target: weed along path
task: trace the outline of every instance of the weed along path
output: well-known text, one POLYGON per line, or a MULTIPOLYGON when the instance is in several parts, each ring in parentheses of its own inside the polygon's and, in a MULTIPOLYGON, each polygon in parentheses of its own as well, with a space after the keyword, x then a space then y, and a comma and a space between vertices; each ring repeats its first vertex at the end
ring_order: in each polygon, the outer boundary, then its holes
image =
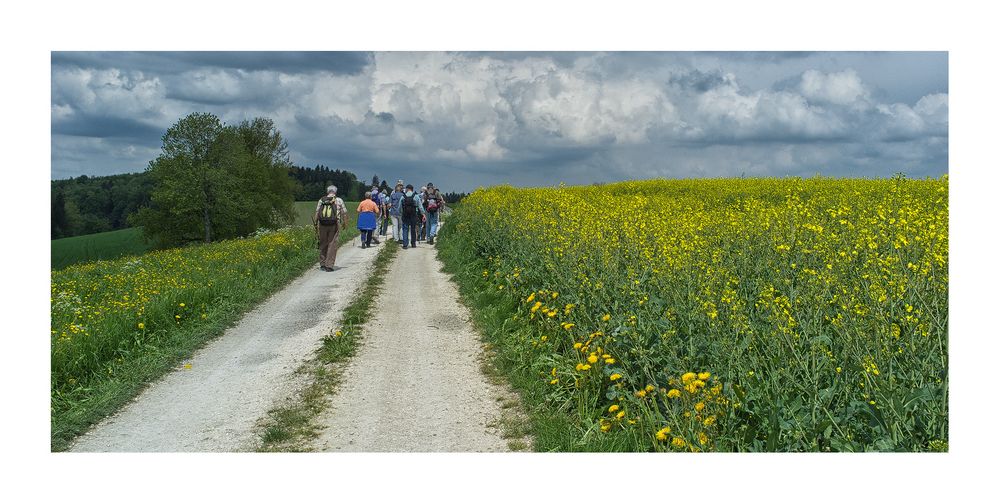
POLYGON ((344 371, 342 382, 318 422, 323 428, 311 449, 318 451, 387 452, 493 452, 509 450, 502 433, 503 413, 498 402, 508 392, 487 380, 480 368, 481 344, 472 326, 466 307, 460 304, 457 288, 444 273, 432 247, 421 243, 417 248, 399 251, 390 269, 370 322, 366 325, 359 349, 344 371))
POLYGON ((223 452, 255 450, 261 439, 255 429, 257 420, 266 415, 269 409, 301 387, 302 378, 294 373, 301 363, 313 357, 322 340, 340 320, 342 309, 350 303, 376 256, 378 251, 359 249, 356 239, 341 246, 336 269, 333 273, 311 269, 250 312, 236 325, 195 353, 185 364, 151 385, 133 401, 77 439, 70 450, 80 452, 223 452))

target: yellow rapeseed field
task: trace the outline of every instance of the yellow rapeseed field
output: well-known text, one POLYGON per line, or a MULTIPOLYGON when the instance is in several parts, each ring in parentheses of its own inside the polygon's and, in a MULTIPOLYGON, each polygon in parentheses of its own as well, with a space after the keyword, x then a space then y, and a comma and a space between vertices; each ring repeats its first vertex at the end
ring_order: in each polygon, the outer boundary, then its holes
POLYGON ((948 176, 936 180, 782 179, 735 179, 627 182, 602 186, 519 189, 504 186, 477 191, 465 199, 443 233, 444 255, 460 254, 467 277, 476 276, 476 287, 511 305, 500 350, 530 368, 547 391, 549 405, 578 417, 581 443, 604 437, 623 440, 618 446, 636 450, 733 451, 921 451, 946 449, 948 433, 948 176))

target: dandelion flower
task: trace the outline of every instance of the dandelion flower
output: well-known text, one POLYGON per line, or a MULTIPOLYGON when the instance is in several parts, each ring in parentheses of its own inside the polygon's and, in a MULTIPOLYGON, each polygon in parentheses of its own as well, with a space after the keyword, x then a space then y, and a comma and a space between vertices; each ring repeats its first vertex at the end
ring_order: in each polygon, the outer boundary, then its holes
POLYGON ((592 354, 587 359, 589 363, 593 364, 597 362, 598 360, 597 356, 592 354))
POLYGON ((698 379, 703 380, 707 380, 712 375, 708 372, 703 372, 698 374, 698 379))
POLYGON ((617 361, 613 358, 606 358, 605 361, 606 364, 613 364, 617 361))
POLYGON ((550 380, 549 384, 553 385, 557 384, 559 381, 559 379, 557 378, 553 378, 555 379, 550 380))
POLYGON ((681 393, 678 389, 672 389, 668 392, 667 393, 667 397, 670 398, 676 398, 680 397, 681 393))
POLYGON ((699 412, 703 410, 705 406, 704 402, 698 402, 695 406, 695 410, 699 412))
POLYGON ((574 345, 574 349, 579 349, 584 345, 580 342, 576 342, 574 345))
POLYGON ((672 440, 671 444, 675 447, 679 448, 683 448, 684 447, 686 443, 685 442, 682 438, 678 437, 674 437, 672 440))
POLYGON ((622 378, 622 375, 617 373, 615 373, 609 376, 611 381, 616 381, 622 378))
POLYGON ((660 441, 666 441, 668 437, 667 434, 671 433, 671 428, 668 426, 657 431, 656 435, 656 439, 660 441))
POLYGON ((609 314, 604 314, 606 315, 603 315, 601 320, 605 322, 609 321, 611 317, 609 314))
POLYGON ((139 324, 138 322, 138 329, 142 330, 142 329, 146 328, 145 327, 144 323, 140 322, 139 324))
POLYGON ((687 384, 696 378, 698 376, 694 373, 692 372, 688 372, 684 374, 683 374, 681 378, 682 382, 685 384, 687 384))
POLYGON ((616 419, 620 420, 625 416, 625 412, 623 410, 616 415, 616 419))

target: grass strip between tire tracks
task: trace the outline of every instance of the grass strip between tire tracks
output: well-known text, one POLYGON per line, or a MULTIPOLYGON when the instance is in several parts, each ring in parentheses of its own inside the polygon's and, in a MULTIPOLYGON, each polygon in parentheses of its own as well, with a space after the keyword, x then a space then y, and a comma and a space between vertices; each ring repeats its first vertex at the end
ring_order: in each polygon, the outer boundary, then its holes
POLYGON ((387 241, 375 260, 375 269, 355 298, 344 310, 338 329, 332 330, 323 340, 314 357, 300 367, 296 372, 305 375, 306 384, 295 398, 291 398, 287 404, 271 410, 260 426, 261 443, 257 451, 266 452, 290 452, 308 451, 308 442, 318 436, 322 427, 315 421, 329 405, 328 399, 342 380, 343 364, 355 354, 366 322, 372 314, 376 297, 399 247, 396 241, 387 241))

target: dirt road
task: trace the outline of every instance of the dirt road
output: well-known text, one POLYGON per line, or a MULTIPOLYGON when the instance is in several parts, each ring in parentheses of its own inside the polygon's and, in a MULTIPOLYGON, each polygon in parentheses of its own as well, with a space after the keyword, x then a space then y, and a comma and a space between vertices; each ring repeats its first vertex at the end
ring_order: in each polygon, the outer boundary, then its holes
POLYGON ((104 420, 76 441, 70 450, 81 452, 222 452, 255 450, 259 439, 254 427, 268 410, 302 386, 293 372, 315 352, 323 338, 340 319, 343 308, 352 300, 355 289, 364 283, 356 281, 372 264, 378 249, 360 249, 356 238, 341 247, 337 262, 339 269, 331 273, 313 268, 249 313, 236 325, 200 350, 188 362, 191 368, 181 366, 152 385, 116 414, 104 420))
POLYGON ((346 369, 344 380, 320 422, 326 427, 313 448, 320 451, 402 452, 484 452, 507 451, 507 445, 494 425, 502 414, 496 398, 505 392, 488 383, 479 367, 480 343, 471 326, 467 309, 459 303, 457 288, 443 271, 432 247, 421 244, 415 249, 399 251, 384 285, 385 293, 370 324, 366 329, 361 347, 346 369))
MULTIPOLYGON (((453 451, 495 452, 509 449, 498 428, 502 416, 499 401, 510 393, 488 382, 480 370, 480 344, 466 308, 458 302, 458 290, 441 268, 433 248, 423 243, 417 249, 399 250, 383 286, 384 293, 365 332, 358 352, 346 366, 343 382, 319 421, 325 428, 311 448, 318 451, 411 452, 453 451)), ((336 272, 326 273, 314 268, 263 303, 232 328, 192 356, 188 362, 150 386, 132 402, 79 438, 69 450, 80 452, 218 452, 251 451, 259 447, 258 423, 272 409, 304 387, 304 375, 293 372, 313 355, 326 334, 339 322, 344 307, 350 302, 378 251, 360 249, 356 242, 342 246, 336 272), (321 292, 327 292, 321 303, 313 302, 321 292)))

